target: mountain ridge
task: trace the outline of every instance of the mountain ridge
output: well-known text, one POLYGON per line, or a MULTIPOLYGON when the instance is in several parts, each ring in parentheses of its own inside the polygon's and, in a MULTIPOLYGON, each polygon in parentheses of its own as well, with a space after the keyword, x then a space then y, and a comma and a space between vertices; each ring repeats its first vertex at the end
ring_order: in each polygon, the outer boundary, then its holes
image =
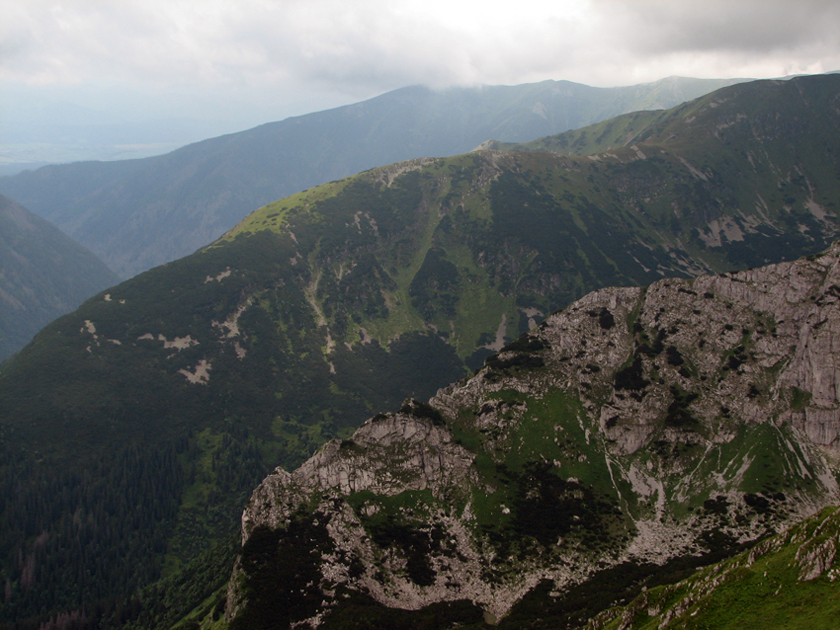
POLYGON ((0 191, 50 220, 91 249, 124 278, 154 266, 191 253, 215 239, 255 208, 303 189, 381 165, 423 156, 446 156, 465 152, 492 136, 513 140, 527 140, 641 107, 669 106, 739 80, 670 79, 650 84, 620 88, 595 88, 570 82, 547 82, 517 86, 491 86, 434 91, 420 86, 404 88, 356 104, 292 118, 188 145, 164 156, 108 163, 86 163, 50 166, 16 176, 0 178, 0 191))

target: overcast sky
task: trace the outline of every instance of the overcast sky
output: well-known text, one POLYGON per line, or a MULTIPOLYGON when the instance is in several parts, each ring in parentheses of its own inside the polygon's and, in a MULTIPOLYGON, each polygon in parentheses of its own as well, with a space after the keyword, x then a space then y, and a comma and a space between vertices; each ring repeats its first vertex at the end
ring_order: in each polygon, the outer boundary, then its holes
POLYGON ((1 0, 0 5, 0 111, 5 122, 45 116, 83 119, 94 109, 102 122, 168 117, 223 119, 240 128, 365 99, 402 86, 420 83, 438 87, 479 84, 513 84, 563 78, 595 86, 619 86, 652 81, 671 75, 702 77, 774 77, 797 73, 818 73, 840 69, 840 3, 836 0, 481 0, 1 0))

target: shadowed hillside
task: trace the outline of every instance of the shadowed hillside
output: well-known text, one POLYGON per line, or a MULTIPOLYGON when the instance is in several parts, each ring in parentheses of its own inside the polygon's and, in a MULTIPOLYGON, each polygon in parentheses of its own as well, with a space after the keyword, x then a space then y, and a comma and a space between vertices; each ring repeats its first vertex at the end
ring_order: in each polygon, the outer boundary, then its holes
POLYGON ((46 221, 34 215, 11 200, 0 195, 0 362, 27 344, 37 331, 49 322, 79 306, 83 301, 95 293, 118 282, 116 275, 91 253, 46 221))

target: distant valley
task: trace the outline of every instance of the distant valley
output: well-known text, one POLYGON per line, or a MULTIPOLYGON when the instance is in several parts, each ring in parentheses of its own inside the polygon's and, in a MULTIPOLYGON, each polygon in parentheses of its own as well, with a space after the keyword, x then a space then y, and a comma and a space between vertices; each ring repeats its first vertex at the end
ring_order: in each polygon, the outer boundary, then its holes
POLYGON ((29 212, 8 198, 0 196, 0 362, 22 347, 46 324, 77 307, 91 295, 118 282, 118 277, 90 252, 43 219, 29 212))

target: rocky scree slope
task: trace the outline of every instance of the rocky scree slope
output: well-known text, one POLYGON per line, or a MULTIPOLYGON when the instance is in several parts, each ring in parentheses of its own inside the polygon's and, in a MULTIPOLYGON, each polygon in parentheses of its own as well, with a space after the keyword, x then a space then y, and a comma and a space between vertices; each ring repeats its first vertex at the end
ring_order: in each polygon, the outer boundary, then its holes
POLYGON ((763 541, 750 550, 722 563, 714 565, 679 583, 646 591, 625 607, 610 610, 600 614, 586 626, 587 630, 637 630, 677 628, 691 630, 703 628, 756 630, 762 628, 833 630, 840 622, 840 605, 837 600, 836 580, 840 577, 840 570, 837 566, 837 550, 840 543, 840 510, 836 507, 830 507, 782 533, 763 541))
POLYGON ((624 597, 676 570, 725 555, 840 500, 836 469, 840 432, 838 351, 840 336, 840 243, 818 256, 741 272, 683 280, 666 278, 646 288, 610 288, 592 292, 487 360, 477 374, 441 390, 427 403, 408 400, 398 412, 373 416, 348 439, 331 441, 292 474, 280 468, 256 489, 242 517, 243 548, 228 589, 230 627, 342 627, 346 605, 421 611, 444 602, 471 606, 500 627, 568 627, 580 624, 614 598, 624 597))
MULTIPOLYGON (((293 195, 256 211, 213 245, 112 288, 45 328, 0 374, 0 463, 2 488, 0 558, 11 596, 0 602, 0 618, 22 619, 41 610, 93 609, 92 600, 122 601, 160 575, 185 570, 217 541, 235 533, 241 508, 254 486, 274 465, 296 468, 329 438, 345 438, 374 412, 398 407, 406 396, 425 400, 557 309, 604 285, 647 285, 665 276, 690 276, 792 258, 822 250, 836 233, 838 115, 838 82, 827 76, 782 82, 758 82, 729 99, 725 90, 700 100, 684 117, 698 143, 705 133, 713 138, 695 152, 690 145, 636 144, 583 158, 540 152, 481 151, 451 158, 419 159, 380 168, 293 195), (75 543, 78 528, 91 538, 96 555, 75 543), (81 565, 89 572, 84 587, 73 577, 81 565), (28 571, 20 559, 32 557, 37 571, 28 571), (131 563, 97 560, 132 557, 131 563), (115 537, 116 522, 127 534, 115 537)), ((129 608, 146 606, 153 598, 143 594, 129 608)), ((195 573, 182 582, 197 585, 195 573)))

